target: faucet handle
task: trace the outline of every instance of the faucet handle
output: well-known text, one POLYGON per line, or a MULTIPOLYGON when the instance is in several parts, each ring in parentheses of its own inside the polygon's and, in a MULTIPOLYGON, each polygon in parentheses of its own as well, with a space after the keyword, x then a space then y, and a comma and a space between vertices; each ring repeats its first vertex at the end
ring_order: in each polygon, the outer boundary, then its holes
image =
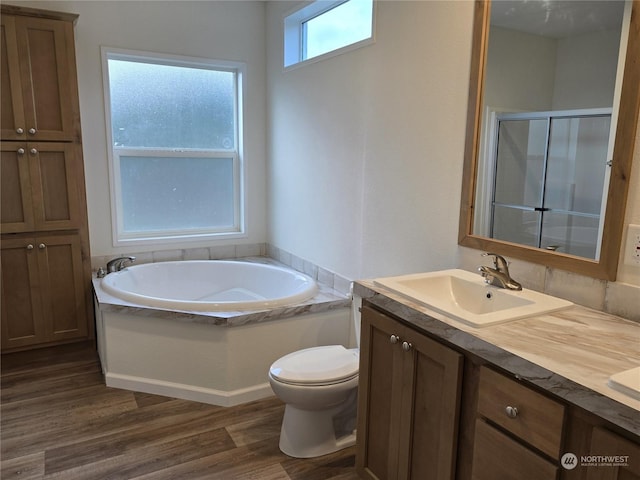
POLYGON ((489 252, 487 252, 482 254, 482 256, 489 256, 493 257, 493 260, 495 268, 500 272, 501 268, 506 272, 508 273, 508 263, 506 259, 502 256, 498 254, 489 252))

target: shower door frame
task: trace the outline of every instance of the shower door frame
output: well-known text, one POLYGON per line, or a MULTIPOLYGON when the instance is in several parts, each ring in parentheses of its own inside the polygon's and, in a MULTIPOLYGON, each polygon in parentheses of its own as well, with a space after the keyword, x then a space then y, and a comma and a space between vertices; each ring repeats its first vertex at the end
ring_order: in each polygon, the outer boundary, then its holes
POLYGON ((595 260, 599 258, 602 229, 602 214, 606 206, 606 194, 609 185, 611 161, 609 157, 611 149, 612 138, 611 125, 607 145, 607 157, 604 161, 607 168, 605 172, 602 188, 601 207, 599 214, 592 214, 554 209, 544 207, 547 183, 547 168, 549 160, 549 147, 552 119, 607 117, 612 117, 612 108, 591 108, 585 109, 514 112, 496 112, 492 115, 493 123, 489 132, 490 144, 488 149, 489 155, 489 166, 488 171, 492 172, 490 180, 490 194, 489 237, 494 239, 494 219, 496 205, 525 211, 538 212, 536 237, 537 237, 536 247, 540 249, 543 236, 543 226, 544 214, 551 211, 573 215, 600 219, 599 223, 596 243, 595 260), (529 207, 524 205, 496 203, 496 179, 498 171, 498 140, 501 121, 547 120, 544 152, 544 162, 541 179, 542 183, 539 207, 529 207))

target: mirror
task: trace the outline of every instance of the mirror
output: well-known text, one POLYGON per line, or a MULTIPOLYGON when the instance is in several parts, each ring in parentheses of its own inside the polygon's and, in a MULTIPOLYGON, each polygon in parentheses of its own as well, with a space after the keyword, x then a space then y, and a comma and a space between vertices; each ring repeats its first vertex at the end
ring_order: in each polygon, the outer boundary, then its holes
MULTIPOLYGON (((624 217, 640 103, 640 2, 634 1, 626 7, 631 12, 627 37, 616 40, 626 47, 624 70, 612 82, 619 86, 619 108, 603 107, 602 103, 582 106, 569 97, 580 89, 553 86, 555 98, 541 106, 533 103, 543 95, 530 84, 528 105, 514 105, 491 96, 492 91, 508 92, 514 82, 513 75, 497 74, 489 68, 491 17, 491 1, 477 0, 475 4, 472 55, 459 233, 459 244, 601 279, 615 280, 624 223, 624 217), (560 150, 598 152, 606 157, 600 161, 599 173, 577 195, 573 190, 580 190, 566 174, 567 167, 558 168, 556 145, 564 145, 560 150), (615 136, 604 135, 606 145, 589 143, 587 148, 567 143, 567 137, 581 137, 580 133, 562 136, 557 132, 570 131, 579 132, 586 127, 590 132, 606 130, 609 120, 615 136), (524 159, 516 163, 514 151, 524 152, 524 159), (582 242, 567 242, 567 230, 576 238, 582 242), (525 147, 517 147, 517 138, 523 139, 525 147), (525 176, 515 174, 518 169, 528 171, 525 176), (531 198, 540 199, 541 203, 531 205, 531 198), (602 187, 593 188, 594 182, 602 187)), ((574 12, 561 11, 568 5, 581 4, 594 7, 594 1, 506 1, 500 0, 495 11, 505 18, 533 6, 547 8, 543 21, 554 16, 553 8, 560 8, 562 15, 577 24, 574 12)), ((504 32, 505 24, 494 27, 494 41, 504 32)), ((529 76, 543 69, 537 66, 525 73, 521 67, 517 73, 529 76)), ((533 59, 527 56, 525 64, 534 64, 533 59)), ((572 70, 577 79, 581 73, 577 68, 572 70)), ((523 23, 530 25, 534 23, 530 18, 523 23)), ((611 91, 603 96, 614 98, 611 91)), ((519 28, 510 23, 509 29, 519 28)), ((515 41, 511 38, 510 51, 515 41)), ((574 165, 571 175, 576 175, 574 165)))

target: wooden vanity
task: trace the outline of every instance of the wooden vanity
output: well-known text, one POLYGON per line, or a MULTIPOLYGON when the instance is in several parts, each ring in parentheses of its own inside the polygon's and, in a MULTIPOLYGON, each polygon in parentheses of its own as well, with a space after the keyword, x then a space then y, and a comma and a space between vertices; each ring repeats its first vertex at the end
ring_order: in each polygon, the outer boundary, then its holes
POLYGON ((544 480, 549 479, 588 480, 640 478, 640 402, 608 387, 607 380, 610 375, 640 364, 640 324, 577 306, 554 313, 479 329, 464 325, 368 281, 355 283, 354 293, 362 298, 361 355, 356 468, 361 478, 374 479, 544 480))

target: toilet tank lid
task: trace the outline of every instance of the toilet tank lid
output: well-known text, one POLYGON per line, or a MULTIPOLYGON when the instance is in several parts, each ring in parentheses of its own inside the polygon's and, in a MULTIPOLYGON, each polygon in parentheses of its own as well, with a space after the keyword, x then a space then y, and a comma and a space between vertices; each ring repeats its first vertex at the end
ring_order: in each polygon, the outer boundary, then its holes
POLYGON ((297 351, 284 356, 272 364, 270 372, 273 377, 284 382, 304 384, 331 383, 350 378, 358 373, 359 363, 359 353, 357 349, 347 349, 341 345, 331 345, 329 346, 314 347, 297 351))

